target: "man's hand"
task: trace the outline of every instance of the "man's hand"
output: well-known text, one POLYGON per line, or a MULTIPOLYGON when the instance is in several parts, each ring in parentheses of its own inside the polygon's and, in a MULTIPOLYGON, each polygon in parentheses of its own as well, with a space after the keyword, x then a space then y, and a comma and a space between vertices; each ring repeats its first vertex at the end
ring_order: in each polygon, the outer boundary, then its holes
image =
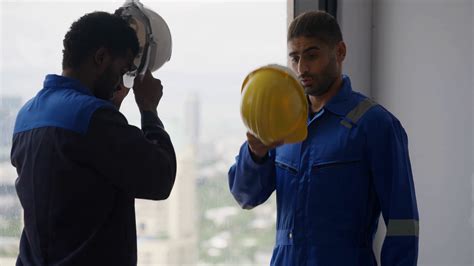
POLYGON ((137 76, 134 81, 133 91, 134 91, 135 98, 137 105, 141 111, 151 111, 155 113, 158 105, 163 94, 163 87, 160 80, 154 78, 148 69, 144 75, 145 76, 137 76))
POLYGON ((117 91, 115 91, 111 100, 113 104, 118 108, 116 109, 120 109, 121 104, 127 95, 128 95, 130 88, 125 87, 123 84, 123 82, 121 82, 117 91))
POLYGON ((269 150, 275 148, 284 144, 284 142, 282 141, 275 142, 267 146, 261 142, 262 141, 249 132, 247 132, 247 138, 249 147, 252 154, 252 155, 256 157, 256 159, 260 159, 264 158, 267 154, 269 150))

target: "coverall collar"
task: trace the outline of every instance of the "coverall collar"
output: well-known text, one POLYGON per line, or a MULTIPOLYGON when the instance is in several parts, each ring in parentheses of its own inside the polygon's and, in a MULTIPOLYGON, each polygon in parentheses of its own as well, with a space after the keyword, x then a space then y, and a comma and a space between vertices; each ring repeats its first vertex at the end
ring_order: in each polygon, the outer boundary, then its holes
POLYGON ((93 96, 92 92, 85 86, 81 84, 78 80, 71 78, 53 74, 50 74, 45 77, 44 84, 43 83, 44 88, 48 88, 52 89, 59 88, 64 88, 73 89, 81 92, 85 94, 93 96))
POLYGON ((351 103, 351 99, 352 89, 351 82, 349 77, 343 74, 343 80, 340 91, 332 98, 330 100, 323 108, 331 112, 340 116, 346 116, 354 106, 351 103))

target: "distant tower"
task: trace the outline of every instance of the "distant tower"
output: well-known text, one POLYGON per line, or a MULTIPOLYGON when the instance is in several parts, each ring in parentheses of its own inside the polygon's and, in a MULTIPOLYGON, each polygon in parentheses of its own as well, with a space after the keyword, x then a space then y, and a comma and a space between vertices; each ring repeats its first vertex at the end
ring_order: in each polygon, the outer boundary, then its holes
POLYGON ((169 199, 161 202, 155 202, 137 201, 136 207, 137 211, 137 229, 138 239, 139 265, 197 265, 198 255, 197 239, 199 226, 198 221, 196 200, 197 159, 199 143, 200 111, 199 98, 197 93, 193 93, 186 99, 185 106, 184 128, 186 137, 184 149, 177 152, 178 169, 175 183, 169 199))
POLYGON ((198 221, 196 199, 197 160, 198 159, 200 124, 200 107, 198 93, 193 93, 185 100, 185 127, 186 145, 183 151, 179 156, 178 165, 178 172, 174 190, 170 198, 170 238, 172 241, 171 260, 168 262, 174 265, 194 265, 197 261, 197 239, 198 221))
POLYGON ((196 153, 199 146, 200 136, 200 105, 199 96, 197 92, 192 92, 187 98, 185 102, 185 129, 186 145, 191 148, 195 149, 196 153))

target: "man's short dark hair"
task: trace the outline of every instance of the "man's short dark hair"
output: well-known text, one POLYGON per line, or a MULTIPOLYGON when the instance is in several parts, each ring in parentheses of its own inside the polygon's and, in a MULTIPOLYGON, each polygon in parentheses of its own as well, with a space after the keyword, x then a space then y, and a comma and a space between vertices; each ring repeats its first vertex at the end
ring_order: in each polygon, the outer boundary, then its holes
POLYGON ((337 21, 333 16, 326 12, 322 11, 310 11, 302 14, 295 18, 291 23, 289 27, 288 32, 287 40, 289 41, 295 38, 302 37, 319 39, 329 45, 334 45, 338 43, 343 40, 341 31, 339 25, 337 21))
POLYGON ((93 12, 83 16, 72 24, 64 39, 63 60, 62 64, 63 68, 76 68, 80 66, 87 57, 95 53, 99 48, 104 47, 114 56, 126 56, 127 51, 130 49, 135 56, 139 53, 139 43, 135 31, 130 27, 126 21, 119 16, 104 12, 93 12))

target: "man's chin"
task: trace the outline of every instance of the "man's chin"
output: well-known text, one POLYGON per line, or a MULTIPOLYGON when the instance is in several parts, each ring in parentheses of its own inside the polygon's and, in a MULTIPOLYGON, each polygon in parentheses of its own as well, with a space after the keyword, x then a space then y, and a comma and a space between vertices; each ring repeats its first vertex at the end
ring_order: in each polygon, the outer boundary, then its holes
POLYGON ((332 86, 336 80, 338 78, 334 78, 330 79, 329 78, 315 84, 313 82, 312 86, 305 86, 304 89, 306 94, 314 96, 322 96, 328 92, 329 92, 332 86))
POLYGON ((304 88, 305 94, 313 96, 321 96, 325 94, 329 91, 329 87, 317 87, 319 88, 311 87, 306 87, 304 88))

